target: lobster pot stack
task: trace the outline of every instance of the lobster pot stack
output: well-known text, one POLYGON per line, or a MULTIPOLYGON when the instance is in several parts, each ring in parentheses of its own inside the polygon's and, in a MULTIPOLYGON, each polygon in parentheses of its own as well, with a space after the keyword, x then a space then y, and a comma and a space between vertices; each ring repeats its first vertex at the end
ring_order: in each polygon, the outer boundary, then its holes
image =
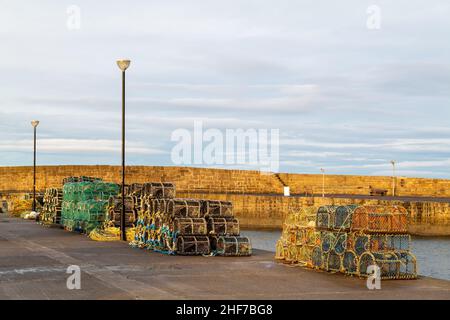
POLYGON ((207 223, 207 230, 211 245, 211 250, 214 255, 225 256, 250 256, 252 253, 252 248, 250 240, 248 237, 240 236, 240 229, 239 220, 234 215, 232 202, 227 201, 209 200, 203 200, 203 214, 207 223))
POLYGON ((313 207, 304 207, 297 211, 289 213, 283 225, 283 230, 281 238, 277 241, 275 258, 278 260, 288 264, 299 264, 305 266, 312 267, 313 251, 314 247, 319 243, 320 237, 320 233, 316 231, 315 225, 316 215, 316 209, 313 207))
POLYGON ((76 231, 84 233, 88 233, 104 223, 107 215, 107 211, 108 201, 111 196, 118 194, 119 188, 118 184, 112 183, 104 182, 97 178, 77 177, 72 177, 64 180, 66 181, 63 187, 63 196, 61 218, 61 223, 67 231, 76 231))
MULTIPOLYGON (((111 196, 108 201, 107 210, 107 220, 109 226, 120 227, 121 223, 122 203, 122 197, 119 195, 115 196, 111 196)), ((128 196, 125 196, 125 226, 128 228, 132 228, 135 222, 137 214, 135 211, 135 204, 132 197, 128 196)))
POLYGON ((74 177, 74 176, 72 177, 67 177, 63 179, 63 185, 67 184, 68 183, 87 182, 100 182, 103 180, 100 178, 84 176, 74 177))
MULTIPOLYGON (((379 269, 381 279, 413 279, 417 277, 416 260, 410 249, 411 238, 407 231, 408 219, 407 210, 399 206, 366 206, 351 205, 347 206, 323 206, 317 209, 315 224, 315 232, 311 243, 315 242, 310 255, 311 259, 306 265, 318 269, 334 272, 340 272, 351 275, 355 275, 365 277, 379 269)), ((299 245, 294 250, 292 246, 286 246, 286 243, 298 242, 298 236, 302 226, 296 226, 295 233, 292 229, 292 223, 288 221, 290 227, 283 231, 283 235, 277 246, 277 258, 286 262, 300 262, 299 256, 299 245)))
POLYGON ((62 189, 58 188, 46 188, 43 199, 43 205, 41 213, 40 220, 43 225, 49 225, 60 224, 61 220, 61 212, 62 200, 63 196, 62 193, 62 189))
POLYGON ((135 239, 130 245, 169 254, 188 255, 206 255, 211 254, 227 256, 240 256, 251 255, 251 245, 249 239, 245 237, 240 237, 239 221, 234 217, 232 203, 227 201, 204 200, 175 198, 175 186, 170 183, 144 183, 140 187, 131 185, 129 196, 133 198, 133 210, 137 215, 136 222, 135 239))
POLYGON ((347 247, 355 256, 355 262, 358 266, 358 272, 360 276, 367 276, 370 272, 368 267, 374 265, 378 266, 381 274, 380 275, 382 279, 413 279, 417 278, 417 273, 416 258, 411 252, 411 238, 407 231, 408 227, 408 214, 406 208, 399 206, 358 206, 352 213, 351 225, 347 247))

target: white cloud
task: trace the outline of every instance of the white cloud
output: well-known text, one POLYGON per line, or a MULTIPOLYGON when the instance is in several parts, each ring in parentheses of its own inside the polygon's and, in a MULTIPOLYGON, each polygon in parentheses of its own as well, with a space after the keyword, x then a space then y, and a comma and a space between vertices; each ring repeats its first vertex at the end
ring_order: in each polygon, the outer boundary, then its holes
POLYGON ((120 73, 115 63, 116 57, 130 57, 133 61, 127 73, 127 134, 132 160, 139 164, 170 164, 170 131, 179 128, 191 129, 194 121, 202 120, 207 128, 277 128, 282 136, 280 155, 287 171, 316 172, 318 166, 341 166, 339 173, 370 174, 390 168, 381 166, 381 162, 395 159, 418 172, 431 175, 436 167, 446 177, 450 177, 445 162, 450 156, 450 113, 449 42, 445 41, 450 26, 448 1, 438 0, 425 5, 419 1, 400 0, 380 3, 384 17, 381 29, 374 32, 366 29, 367 3, 351 0, 344 3, 279 0, 276 4, 270 0, 250 1, 231 0, 226 2, 199 0, 194 3, 178 0, 162 2, 137 0, 124 8, 123 3, 79 0, 77 4, 81 9, 81 30, 69 31, 66 27, 66 5, 47 1, 33 3, 17 0, 4 3, 0 12, 0 34, 2 38, 0 92, 0 165, 28 164, 23 155, 29 151, 31 135, 29 120, 35 118, 41 120, 39 131, 41 151, 48 153, 41 160, 49 164, 68 163, 95 163, 104 152, 102 163, 108 163, 112 153, 118 150, 117 140, 120 136, 120 73))
MULTIPOLYGON (((37 147, 39 152, 48 153, 90 153, 94 152, 101 153, 119 153, 121 149, 121 142, 118 140, 86 139, 39 139, 37 147)), ((14 141, 0 141, 0 150, 10 152, 29 152, 32 146, 29 140, 16 140, 14 141)), ((131 142, 127 142, 126 149, 127 153, 135 154, 150 155, 164 154, 167 151, 152 148, 142 145, 142 143, 131 142)))

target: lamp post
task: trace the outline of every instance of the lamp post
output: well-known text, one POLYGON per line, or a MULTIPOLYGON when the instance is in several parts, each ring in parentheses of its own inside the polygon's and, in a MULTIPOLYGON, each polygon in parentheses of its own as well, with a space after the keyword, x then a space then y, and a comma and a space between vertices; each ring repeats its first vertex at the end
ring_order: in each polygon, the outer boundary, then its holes
POLYGON ((392 164, 393 168, 392 185, 392 195, 395 196, 396 178, 396 168, 395 166, 396 162, 395 160, 391 160, 390 163, 392 164))
POLYGON ((128 68, 130 64, 130 60, 121 59, 117 60, 117 64, 122 72, 122 183, 121 187, 122 203, 122 208, 120 225, 121 227, 121 239, 126 242, 125 217, 125 72, 127 68, 128 68))
POLYGON ((36 136, 37 126, 39 125, 39 121, 37 120, 32 120, 31 123, 32 127, 33 125, 34 136, 34 140, 33 159, 33 198, 32 211, 35 212, 36 212, 36 136))
POLYGON ((320 170, 322 173, 322 197, 325 197, 325 171, 322 167, 320 170))

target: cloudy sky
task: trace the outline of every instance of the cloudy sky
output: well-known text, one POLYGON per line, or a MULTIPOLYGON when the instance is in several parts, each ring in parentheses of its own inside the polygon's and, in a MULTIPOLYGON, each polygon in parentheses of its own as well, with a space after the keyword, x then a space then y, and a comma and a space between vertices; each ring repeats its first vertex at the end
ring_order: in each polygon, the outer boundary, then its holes
POLYGON ((170 139, 175 129, 193 130, 194 121, 202 121, 205 129, 280 129, 280 172, 318 173, 322 166, 328 173, 345 174, 390 175, 391 171, 390 159, 396 159, 400 176, 450 177, 450 4, 447 0, 369 1, 362 0, 328 1, 273 0, 121 1, 46 1, 0 0, 0 166, 28 165, 32 163, 32 140, 31 119, 39 119, 38 163, 43 164, 120 164, 120 73, 115 63, 116 58, 126 57, 132 60, 127 76, 127 163, 138 165, 174 165, 170 153, 176 143, 170 139), (380 10, 379 15, 370 9, 374 5, 380 10))

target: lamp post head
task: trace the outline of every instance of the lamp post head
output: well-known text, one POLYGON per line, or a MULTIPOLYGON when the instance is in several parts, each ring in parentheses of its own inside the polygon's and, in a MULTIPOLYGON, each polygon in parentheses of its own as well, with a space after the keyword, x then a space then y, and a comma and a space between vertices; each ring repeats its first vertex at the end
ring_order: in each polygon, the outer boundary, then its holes
POLYGON ((39 124, 39 121, 37 120, 33 120, 32 119, 31 124, 35 129, 39 124))
POLYGON ((396 161, 394 160, 392 160, 390 161, 393 166, 395 165, 396 161))
POLYGON ((323 174, 325 171, 325 169, 321 168, 320 170, 323 174))
POLYGON ((119 59, 118 61, 117 59, 117 64, 119 68, 123 71, 125 71, 129 66, 131 61, 126 59, 119 59))

